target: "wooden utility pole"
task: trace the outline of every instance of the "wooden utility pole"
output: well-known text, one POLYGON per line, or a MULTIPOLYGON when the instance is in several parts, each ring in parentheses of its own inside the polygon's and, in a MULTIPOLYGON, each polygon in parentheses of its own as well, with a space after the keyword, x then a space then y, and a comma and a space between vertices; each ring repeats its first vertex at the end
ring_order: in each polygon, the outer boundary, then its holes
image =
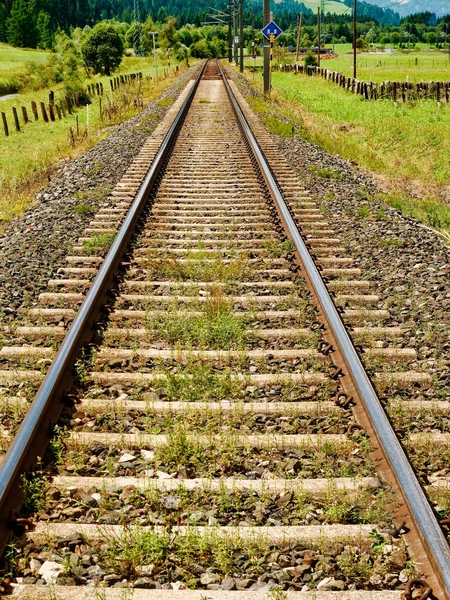
POLYGON ((318 65, 320 68, 320 58, 321 42, 320 38, 321 34, 321 23, 320 8, 318 8, 317 24, 318 28, 318 46, 317 55, 318 53, 317 59, 318 65))
POLYGON ((238 31, 238 9, 237 0, 234 0, 233 23, 233 27, 234 39, 233 43, 234 53, 234 60, 235 66, 239 66, 238 49, 238 44, 239 40, 238 31))
POLYGON ((299 16, 298 28, 297 35, 296 54, 296 62, 298 62, 299 58, 299 54, 301 38, 302 21, 303 17, 303 13, 301 12, 299 16))
MULTIPOLYGON (((264 45, 263 52, 263 69, 264 89, 264 93, 266 96, 270 95, 270 65, 271 45, 269 40, 263 35, 263 41, 264 45)), ((270 23, 270 0, 264 0, 263 7, 263 23, 264 27, 270 23)))
POLYGON ((154 64, 156 80, 156 84, 158 84, 158 69, 157 64, 156 47, 156 43, 155 36, 159 33, 156 31, 150 32, 151 36, 152 34, 153 44, 153 50, 154 64))
POLYGON ((240 55, 239 59, 240 68, 240 72, 243 73, 244 69, 244 47, 243 24, 243 0, 240 0, 239 13, 239 33, 240 55))
POLYGON ((228 27, 228 42, 229 46, 228 53, 228 57, 229 63, 232 63, 233 55, 233 47, 232 26, 232 21, 233 17, 232 12, 232 0, 229 0, 228 5, 229 12, 228 27))
POLYGON ((356 79, 357 77, 357 57, 356 36, 356 21, 357 17, 356 13, 357 5, 357 0, 354 0, 353 9, 353 64, 353 78, 356 79))

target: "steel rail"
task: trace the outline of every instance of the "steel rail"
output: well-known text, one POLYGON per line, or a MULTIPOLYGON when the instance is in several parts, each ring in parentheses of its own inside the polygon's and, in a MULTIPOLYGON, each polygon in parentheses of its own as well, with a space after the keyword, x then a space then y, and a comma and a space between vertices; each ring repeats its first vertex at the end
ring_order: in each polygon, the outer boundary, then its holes
POLYGON ((74 378, 74 365, 82 347, 91 338, 93 327, 99 317, 137 224, 147 204, 148 198, 187 114, 205 69, 207 61, 200 68, 199 73, 190 91, 163 141, 114 241, 104 260, 51 365, 0 467, 0 552, 8 540, 12 530, 11 512, 19 507, 21 502, 19 486, 19 477, 35 463, 37 456, 42 455, 50 439, 53 427, 62 410, 64 399, 74 378))
POLYGON ((418 529, 421 539, 446 599, 450 600, 450 547, 405 453, 396 435, 350 338, 339 313, 300 233, 262 151, 220 65, 218 66, 229 98, 238 122, 256 160, 271 195, 286 225, 290 237, 302 262, 312 287, 336 341, 351 378, 364 405, 381 446, 418 529))

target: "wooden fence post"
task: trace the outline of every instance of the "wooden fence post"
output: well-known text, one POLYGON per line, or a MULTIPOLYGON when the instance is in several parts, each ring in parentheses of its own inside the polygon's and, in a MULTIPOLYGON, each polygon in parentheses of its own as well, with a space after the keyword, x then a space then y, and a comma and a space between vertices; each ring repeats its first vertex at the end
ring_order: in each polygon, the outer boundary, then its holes
POLYGON ((25 106, 21 106, 21 109, 24 122, 26 125, 29 121, 29 120, 26 107, 25 106))
POLYGON ((2 117, 3 126, 4 128, 5 136, 9 136, 9 132, 6 115, 4 112, 1 113, 2 117))
POLYGON ((57 113, 58 118, 60 121, 62 117, 61 112, 60 106, 57 104, 55 104, 55 108, 57 113))
POLYGON ((64 100, 61 100, 60 103, 60 108, 62 112, 64 119, 66 116, 66 109, 64 100))
POLYGON ((20 132, 20 126, 17 111, 16 107, 12 107, 13 116, 15 125, 16 131, 20 132))
POLYGON ((102 99, 100 96, 99 101, 99 112, 100 120, 103 120, 102 107, 102 99))
POLYGON ((65 96, 65 98, 67 109, 70 115, 71 113, 72 115, 72 102, 69 96, 65 96))
POLYGON ((40 105, 42 116, 45 122, 47 122, 49 121, 47 113, 44 102, 40 102, 40 105))
POLYGON ((33 113, 35 121, 39 120, 38 119, 38 112, 36 103, 37 102, 31 101, 31 109, 33 113))
POLYGON ((50 119, 53 123, 55 120, 54 106, 53 104, 49 104, 48 108, 49 110, 50 119))

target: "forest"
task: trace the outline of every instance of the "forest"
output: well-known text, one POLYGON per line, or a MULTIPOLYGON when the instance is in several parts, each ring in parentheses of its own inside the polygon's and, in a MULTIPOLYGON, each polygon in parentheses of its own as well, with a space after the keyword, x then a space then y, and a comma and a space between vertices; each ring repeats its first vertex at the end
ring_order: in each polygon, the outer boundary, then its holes
MULTIPOLYGON (((0 0, 0 41, 18 47, 54 49, 56 33, 63 31, 70 36, 76 28, 88 30, 100 21, 107 20, 113 21, 127 46, 127 32, 134 22, 144 23, 150 21, 160 28, 170 15, 176 16, 178 30, 188 24, 200 27, 210 19, 211 7, 226 11, 226 0, 199 0, 195 3, 187 3, 180 0, 139 0, 136 4, 138 9, 136 15, 134 11, 135 4, 133 0, 0 0)), ((369 34, 371 43, 393 43, 400 46, 405 43, 427 42, 431 45, 445 45, 450 34, 450 17, 438 19, 430 12, 420 13, 400 20, 399 16, 391 10, 383 10, 376 6, 358 2, 358 38, 369 34)), ((278 25, 287 33, 279 40, 282 45, 292 44, 291 35, 295 30, 298 12, 303 12, 305 44, 313 43, 317 35, 317 16, 303 4, 290 0, 283 0, 275 6, 278 25)), ((323 43, 332 41, 348 42, 352 40, 351 9, 346 15, 326 15, 322 29, 323 43)), ((249 28, 247 37, 251 38, 251 28, 258 30, 262 27, 262 6, 260 0, 247 0, 245 4, 244 19, 249 28)), ((218 39, 226 39, 226 28, 217 27, 215 34, 218 39)), ((181 33, 181 39, 184 44, 193 36, 181 33)), ((195 42, 212 36, 201 34, 195 42)), ((352 6, 352 0, 344 0, 347 5, 352 6)))

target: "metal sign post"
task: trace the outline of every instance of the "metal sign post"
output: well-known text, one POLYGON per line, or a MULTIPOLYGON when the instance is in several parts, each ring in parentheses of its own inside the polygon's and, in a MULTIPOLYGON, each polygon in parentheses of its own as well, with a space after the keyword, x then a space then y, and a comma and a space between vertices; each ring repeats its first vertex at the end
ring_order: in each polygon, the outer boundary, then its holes
MULTIPOLYGON (((264 37, 264 94, 270 96, 271 86, 271 70, 272 64, 273 44, 276 39, 281 35, 282 31, 277 24, 270 20, 261 31, 264 37)), ((264 5, 266 9, 266 0, 265 1, 264 5)), ((266 11, 263 16, 266 18, 266 11)))
MULTIPOLYGON (((263 35, 263 65, 264 95, 268 96, 270 93, 270 46, 268 38, 263 35)), ((263 20, 264 26, 268 25, 271 19, 270 8, 270 0, 264 0, 264 5, 263 20)))

